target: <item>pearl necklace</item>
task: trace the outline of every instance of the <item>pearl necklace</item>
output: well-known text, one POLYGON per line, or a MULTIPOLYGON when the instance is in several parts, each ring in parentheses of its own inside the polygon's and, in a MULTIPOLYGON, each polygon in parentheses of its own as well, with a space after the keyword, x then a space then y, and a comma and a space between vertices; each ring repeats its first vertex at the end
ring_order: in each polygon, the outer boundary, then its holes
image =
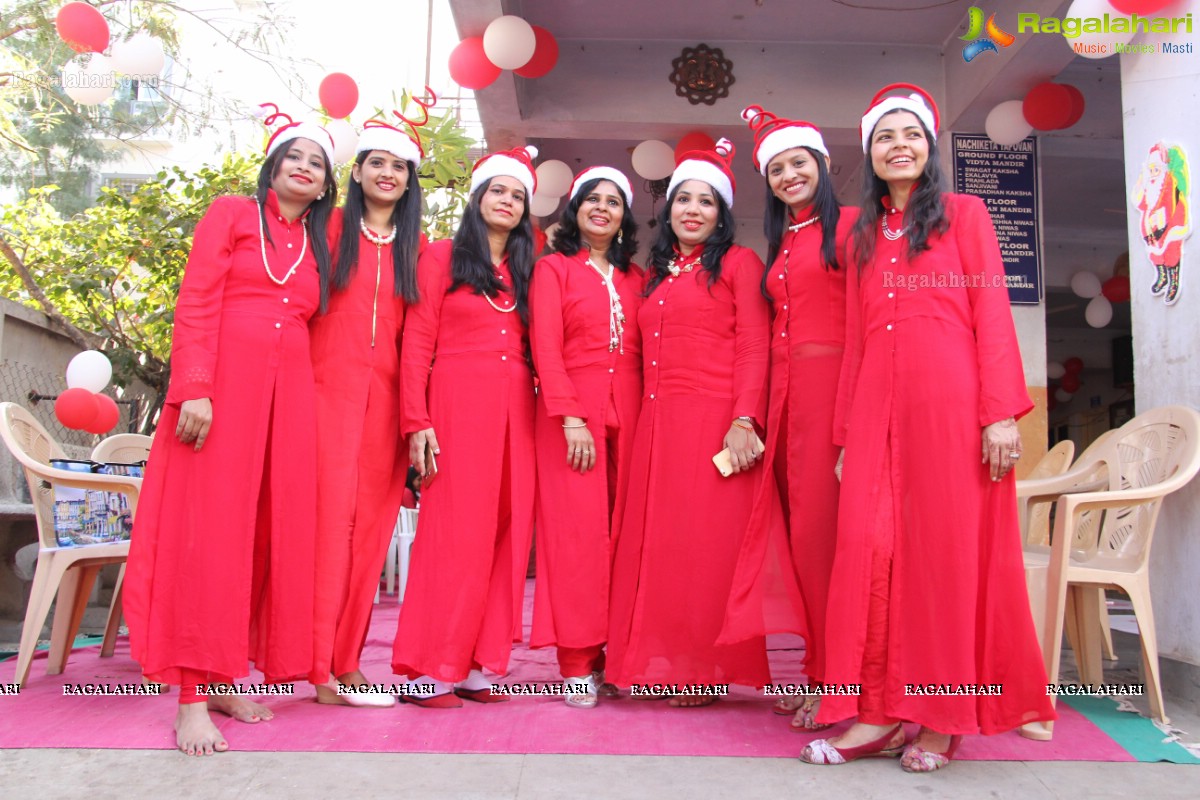
POLYGON ((882 231, 885 238, 890 241, 895 241, 906 235, 907 231, 907 225, 906 227, 894 232, 888 227, 887 219, 888 213, 895 213, 897 209, 893 209, 880 217, 881 221, 882 231))
POLYGON ((620 353, 623 354, 623 332, 625 317, 619 295, 613 281, 614 267, 610 264, 607 274, 602 270, 588 257, 585 262, 599 274, 605 284, 609 299, 609 333, 610 337, 609 352, 620 347, 620 353))
POLYGON ((791 232, 796 232, 811 225, 820 221, 820 216, 817 215, 803 222, 791 225, 787 228, 791 232))
POLYGON ((364 220, 360 220, 360 230, 367 240, 378 247, 389 245, 394 241, 397 234, 397 227, 394 223, 390 232, 387 236, 380 236, 376 234, 369 228, 364 220))
MULTIPOLYGON (((492 308, 501 313, 513 313, 516 309, 516 305, 509 307, 499 307, 492 299, 492 298, 485 293, 482 294, 484 298, 492 308)), ((497 269, 497 277, 503 280, 503 278, 497 269)))
MULTIPOLYGON (((668 263, 666 268, 673 277, 679 277, 681 272, 691 272, 700 261, 700 256, 689 263, 677 265, 675 256, 673 256, 668 263)), ((682 260, 683 256, 678 256, 682 260)))
POLYGON ((302 248, 298 258, 282 279, 276 278, 272 271, 267 258, 265 225, 261 202, 255 200, 259 211, 260 243, 263 264, 268 277, 275 283, 281 286, 285 285, 295 272, 304 258, 307 247, 307 219, 301 219, 303 237, 302 248))

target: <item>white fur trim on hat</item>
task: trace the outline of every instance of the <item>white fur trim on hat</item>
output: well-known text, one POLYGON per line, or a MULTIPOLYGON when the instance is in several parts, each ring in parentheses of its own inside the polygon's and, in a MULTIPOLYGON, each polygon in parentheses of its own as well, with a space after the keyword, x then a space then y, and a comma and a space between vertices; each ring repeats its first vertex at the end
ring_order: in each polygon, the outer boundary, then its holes
POLYGON ((756 148, 754 156, 760 167, 760 173, 765 176, 769 162, 784 151, 799 147, 808 147, 829 157, 829 153, 822 136, 816 128, 805 125, 788 125, 777 128, 762 139, 756 148))
POLYGON ((672 175, 667 192, 668 197, 674 192, 675 187, 688 180, 698 180, 708 184, 725 200, 727 206, 732 208, 734 199, 733 185, 728 174, 712 162, 696 159, 688 159, 679 164, 672 175))
POLYGON ((617 169, 606 166, 589 167, 578 174, 572 182, 568 196, 568 200, 573 199, 579 191, 583 184, 594 179, 600 179, 609 180, 617 186, 624 196, 627 207, 631 207, 633 202, 633 191, 632 186, 627 176, 617 169))
POLYGON ((292 123, 281 128, 274 133, 269 141, 265 154, 269 157, 280 145, 298 138, 310 139, 323 149, 330 165, 334 164, 334 147, 332 138, 326 129, 316 123, 304 121, 305 122, 292 123))
POLYGON ((470 188, 471 193, 489 179, 502 175, 512 177, 520 181, 526 189, 527 199, 533 195, 536 190, 536 174, 532 165, 532 159, 537 157, 538 149, 532 145, 527 145, 522 148, 494 153, 480 159, 473 169, 470 188), (523 158, 516 157, 517 152, 521 154, 523 158))
POLYGON ((392 126, 366 126, 359 138, 356 148, 356 155, 373 150, 379 150, 387 152, 410 163, 414 168, 419 167, 422 160, 422 154, 420 149, 413 139, 402 131, 392 126))
POLYGON ((935 142, 937 137, 937 125, 935 120, 934 113, 918 94, 914 93, 906 97, 902 96, 886 97, 870 108, 862 118, 860 129, 864 153, 868 151, 870 138, 878 121, 886 114, 898 110, 913 112, 924 125, 935 142))

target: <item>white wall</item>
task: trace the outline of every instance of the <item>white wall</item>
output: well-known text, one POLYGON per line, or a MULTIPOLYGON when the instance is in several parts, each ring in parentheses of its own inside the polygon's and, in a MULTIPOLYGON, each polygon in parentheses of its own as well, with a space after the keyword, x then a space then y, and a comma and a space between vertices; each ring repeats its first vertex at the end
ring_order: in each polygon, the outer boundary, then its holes
MULTIPOLYGON (((1128 234, 1131 262, 1132 309, 1137 411, 1169 404, 1184 404, 1200 410, 1200 358, 1196 352, 1200 340, 1200 236, 1193 235, 1184 246, 1181 292, 1178 302, 1170 308, 1148 291, 1154 275, 1138 232, 1138 214, 1130 208, 1128 234)), ((1183 146, 1189 157, 1192 187, 1200 170, 1200 54, 1121 55, 1126 184, 1131 192, 1150 147, 1159 140, 1183 146)), ((1165 501, 1156 532, 1151 562, 1153 599, 1160 652, 1165 656, 1200 665, 1200 594, 1195 591, 1200 572, 1200 479, 1165 501)), ((1192 36, 1181 34, 1175 41, 1197 45, 1192 36)), ((1194 204, 1200 196, 1193 187, 1190 201, 1194 204)), ((1191 225, 1196 226, 1195 205, 1191 210, 1191 225)))

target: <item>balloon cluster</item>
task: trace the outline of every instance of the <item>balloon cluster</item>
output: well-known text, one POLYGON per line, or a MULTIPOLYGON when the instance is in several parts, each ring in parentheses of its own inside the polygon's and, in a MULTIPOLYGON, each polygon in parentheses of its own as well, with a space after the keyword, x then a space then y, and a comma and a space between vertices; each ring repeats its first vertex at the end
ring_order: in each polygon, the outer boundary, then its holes
POLYGON ((1103 328, 1112 321, 1114 303, 1129 302, 1131 295, 1129 278, 1127 274, 1118 274, 1103 282, 1090 270, 1081 270, 1072 276, 1070 286, 1074 294, 1089 301, 1085 311, 1085 317, 1089 325, 1096 328, 1103 328))
POLYGON ((569 165, 560 160, 552 159, 541 162, 536 168, 537 190, 530 201, 530 214, 536 217, 546 217, 551 215, 557 208, 561 198, 569 191, 574 177, 569 165))
POLYGON ((1058 381, 1057 387, 1053 382, 1048 388, 1048 411, 1053 411, 1059 403, 1065 403, 1069 402, 1082 385, 1080 374, 1084 367, 1083 361, 1077 357, 1071 357, 1062 362, 1048 362, 1047 367, 1047 377, 1052 381, 1058 381))
MULTIPOLYGON (((1114 13, 1124 16, 1137 15, 1143 17, 1151 15, 1171 4, 1174 0, 1075 0, 1062 17, 1079 19, 1100 18, 1114 13)), ((1126 44, 1133 39, 1138 30, 1131 24, 1128 31, 1120 32, 1110 30, 1080 31, 1068 36, 1064 33, 1065 43, 1078 55, 1092 59, 1106 58, 1116 53, 1118 44, 1126 44)))
POLYGON ((559 52, 557 40, 548 30, 539 26, 531 25, 519 16, 505 15, 491 21, 482 36, 469 37, 461 41, 450 54, 449 69, 451 78, 462 87, 473 90, 485 88, 498 78, 502 70, 511 70, 523 77, 532 79, 542 77, 550 72, 557 63, 559 52))
POLYGON ((705 132, 696 130, 682 136, 674 148, 659 140, 645 140, 635 147, 632 153, 632 163, 634 171, 640 176, 648 180, 661 180, 670 176, 685 153, 695 150, 711 150, 715 145, 715 140, 705 132))
POLYGON ((991 110, 985 120, 985 131, 991 140, 1000 145, 1007 146, 1014 145, 1030 135, 1034 129, 1044 131, 1065 129, 1074 125, 1081 119, 1085 109, 1085 100, 1079 89, 1072 85, 1043 82, 1033 87, 1022 100, 1011 100, 1000 103, 991 110))
POLYGON ((60 8, 55 18, 55 27, 60 39, 81 56, 63 65, 61 76, 63 91, 75 102, 81 105, 96 105, 110 98, 117 87, 117 75, 135 76, 141 81, 160 73, 165 65, 165 55, 162 42, 146 33, 139 32, 125 40, 113 43, 109 55, 102 54, 109 48, 111 36, 107 20, 97 9, 83 2, 69 2, 60 8))
POLYGON ((66 371, 66 382, 69 388, 57 397, 54 408, 56 417, 65 427, 98 435, 106 434, 118 423, 120 413, 115 401, 107 395, 99 393, 109 384, 112 373, 111 362, 101 351, 89 350, 78 354, 70 361, 66 371))

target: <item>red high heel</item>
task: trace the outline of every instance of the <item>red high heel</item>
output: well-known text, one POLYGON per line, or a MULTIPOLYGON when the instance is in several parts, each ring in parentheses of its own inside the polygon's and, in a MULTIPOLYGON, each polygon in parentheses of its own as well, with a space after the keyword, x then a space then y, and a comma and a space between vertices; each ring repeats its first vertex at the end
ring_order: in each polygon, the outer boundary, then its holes
POLYGON ((839 748, 831 745, 827 739, 818 739, 808 744, 798 758, 805 763, 821 765, 839 765, 862 758, 873 757, 897 757, 903 752, 905 743, 901 724, 897 723, 895 727, 886 732, 877 739, 855 747, 839 748), (898 732, 900 736, 899 744, 891 744, 898 732))
POLYGON ((905 750, 901 762, 901 766, 906 772, 915 773, 924 773, 936 771, 948 765, 951 761, 962 739, 962 735, 952 735, 947 750, 943 753, 931 752, 914 743, 905 750))

